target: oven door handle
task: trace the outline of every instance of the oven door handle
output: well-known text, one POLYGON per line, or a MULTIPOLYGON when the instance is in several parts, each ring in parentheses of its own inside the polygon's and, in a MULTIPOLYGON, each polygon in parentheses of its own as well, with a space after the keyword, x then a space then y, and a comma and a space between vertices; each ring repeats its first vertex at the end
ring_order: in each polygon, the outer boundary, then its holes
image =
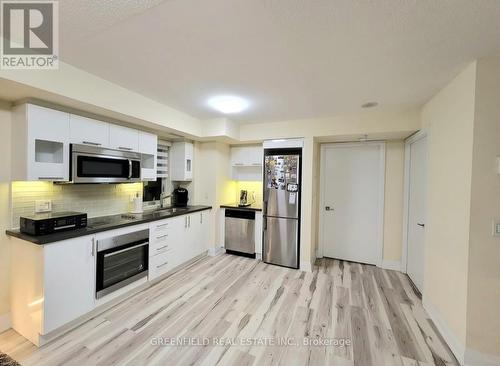
POLYGON ((149 240, 148 242, 142 243, 131 247, 125 248, 121 250, 106 254, 104 254, 104 258, 107 258, 124 252, 141 247, 145 246, 149 244, 149 240))

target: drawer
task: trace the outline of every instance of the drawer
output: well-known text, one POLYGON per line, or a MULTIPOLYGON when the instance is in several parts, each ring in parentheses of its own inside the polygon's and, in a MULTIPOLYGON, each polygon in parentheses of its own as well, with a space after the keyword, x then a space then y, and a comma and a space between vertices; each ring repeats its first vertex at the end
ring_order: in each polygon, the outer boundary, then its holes
POLYGON ((150 245, 154 246, 162 244, 168 241, 171 241, 172 231, 166 230, 162 232, 151 233, 150 231, 150 245))
POLYGON ((166 252, 162 253, 149 258, 150 261, 149 266, 149 280, 154 279, 166 273, 172 269, 176 266, 175 259, 175 255, 171 250, 166 252))
POLYGON ((150 257, 166 252, 172 252, 174 248, 173 247, 172 243, 168 240, 163 240, 165 241, 158 241, 152 244, 150 242, 149 251, 149 255, 150 257))
POLYGON ((152 237, 160 236, 170 231, 171 231, 173 222, 171 221, 173 220, 167 220, 165 221, 159 221, 161 222, 151 224, 150 229, 150 233, 152 237))

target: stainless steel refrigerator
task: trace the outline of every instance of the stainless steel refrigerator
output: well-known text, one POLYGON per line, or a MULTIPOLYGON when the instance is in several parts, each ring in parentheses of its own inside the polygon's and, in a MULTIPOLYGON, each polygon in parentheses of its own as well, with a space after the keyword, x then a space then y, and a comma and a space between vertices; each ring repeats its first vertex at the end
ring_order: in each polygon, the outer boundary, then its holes
POLYGON ((289 148, 285 149, 264 149, 264 176, 263 186, 264 190, 263 225, 263 262, 294 268, 299 268, 299 250, 301 191, 301 160, 302 148, 289 148))

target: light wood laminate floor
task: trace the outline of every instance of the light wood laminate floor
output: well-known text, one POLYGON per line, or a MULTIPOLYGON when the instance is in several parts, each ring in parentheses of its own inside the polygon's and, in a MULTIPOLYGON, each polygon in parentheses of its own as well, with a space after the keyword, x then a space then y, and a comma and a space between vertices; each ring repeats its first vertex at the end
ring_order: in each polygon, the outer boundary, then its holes
POLYGON ((67 334, 38 349, 12 330, 0 334, 0 349, 25 365, 257 365, 405 365, 457 365, 456 361, 425 312, 407 277, 399 272, 383 270, 375 267, 329 259, 318 260, 313 274, 265 264, 255 260, 228 255, 221 255, 216 257, 206 257, 108 310, 67 334), (171 341, 169 337, 185 342, 190 340, 200 345, 157 345, 171 341), (318 341, 323 340, 322 344, 304 345, 304 339, 318 341), (290 345, 281 344, 285 339, 290 345))

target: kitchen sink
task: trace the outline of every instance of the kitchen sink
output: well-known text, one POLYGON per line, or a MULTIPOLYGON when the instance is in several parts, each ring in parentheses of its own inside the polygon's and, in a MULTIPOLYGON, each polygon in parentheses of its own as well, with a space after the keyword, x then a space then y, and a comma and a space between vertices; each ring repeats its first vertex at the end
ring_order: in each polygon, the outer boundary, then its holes
POLYGON ((171 208, 167 208, 161 209, 156 210, 153 214, 155 217, 159 217, 168 216, 178 212, 180 212, 188 210, 188 208, 184 208, 172 207, 171 208))

